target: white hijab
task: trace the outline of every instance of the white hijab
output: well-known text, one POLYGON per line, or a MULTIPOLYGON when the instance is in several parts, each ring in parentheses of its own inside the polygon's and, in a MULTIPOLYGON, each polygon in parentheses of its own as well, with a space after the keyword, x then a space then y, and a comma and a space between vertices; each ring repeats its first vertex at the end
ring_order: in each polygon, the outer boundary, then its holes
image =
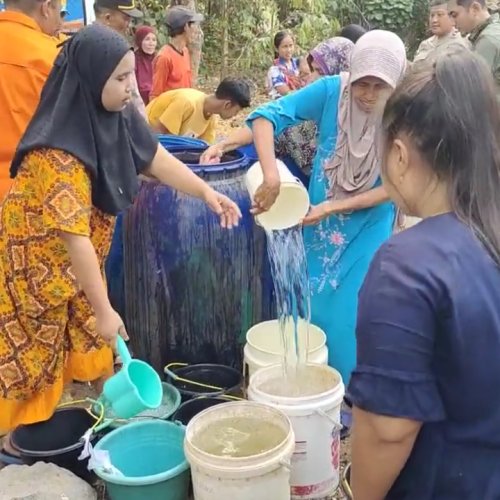
POLYGON ((375 30, 367 33, 358 40, 352 53, 350 74, 345 73, 341 75, 341 93, 339 101, 338 122, 338 133, 335 153, 331 161, 325 165, 325 171, 330 183, 329 198, 342 199, 364 192, 372 188, 380 174, 380 157, 377 150, 376 129, 380 126, 383 109, 388 95, 382 96, 376 108, 370 113, 363 112, 352 97, 351 88, 352 84, 367 76, 378 78, 394 89, 402 78, 406 69, 406 51, 402 40, 394 33, 382 30, 375 30))

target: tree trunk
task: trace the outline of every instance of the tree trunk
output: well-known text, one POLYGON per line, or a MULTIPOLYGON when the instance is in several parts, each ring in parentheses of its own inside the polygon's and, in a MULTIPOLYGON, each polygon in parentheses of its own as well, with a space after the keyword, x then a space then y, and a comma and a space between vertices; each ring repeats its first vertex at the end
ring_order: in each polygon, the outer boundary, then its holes
POLYGON ((228 4, 228 0, 222 0, 223 13, 222 18, 223 25, 222 38, 222 54, 221 75, 221 79, 223 79, 227 76, 228 72, 229 60, 229 14, 228 12, 229 8, 228 4))
MULTIPOLYGON (((190 53, 191 58, 191 62, 193 82, 193 86, 195 86, 197 82, 202 52, 202 48, 204 39, 204 35, 200 25, 197 34, 193 41, 188 45, 188 49, 190 53)), ((186 6, 196 12, 196 0, 171 0, 170 6, 181 5, 186 6)))

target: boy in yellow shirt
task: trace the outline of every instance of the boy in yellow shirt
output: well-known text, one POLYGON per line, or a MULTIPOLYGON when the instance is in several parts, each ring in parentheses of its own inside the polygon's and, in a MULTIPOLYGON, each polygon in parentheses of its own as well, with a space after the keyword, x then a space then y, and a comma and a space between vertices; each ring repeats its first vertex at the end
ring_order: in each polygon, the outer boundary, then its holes
POLYGON ((250 106, 250 87, 244 80, 227 78, 220 83, 214 94, 208 95, 198 90, 190 88, 178 89, 165 92, 154 99, 149 103, 146 109, 147 118, 150 125, 156 133, 185 136, 199 138, 209 143, 215 143, 217 115, 224 120, 231 119, 243 109, 250 106))

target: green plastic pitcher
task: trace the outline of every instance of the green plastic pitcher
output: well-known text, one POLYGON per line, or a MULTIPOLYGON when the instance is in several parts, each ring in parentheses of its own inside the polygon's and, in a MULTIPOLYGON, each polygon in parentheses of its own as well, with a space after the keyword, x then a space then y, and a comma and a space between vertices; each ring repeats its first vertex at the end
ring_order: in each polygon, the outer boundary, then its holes
POLYGON ((160 406, 163 396, 163 389, 160 377, 152 367, 143 361, 132 359, 124 340, 120 337, 117 338, 117 349, 123 363, 122 369, 112 377, 106 381, 104 385, 101 400, 105 406, 111 407, 113 412, 118 418, 127 419, 131 418, 146 410, 156 409, 160 406))

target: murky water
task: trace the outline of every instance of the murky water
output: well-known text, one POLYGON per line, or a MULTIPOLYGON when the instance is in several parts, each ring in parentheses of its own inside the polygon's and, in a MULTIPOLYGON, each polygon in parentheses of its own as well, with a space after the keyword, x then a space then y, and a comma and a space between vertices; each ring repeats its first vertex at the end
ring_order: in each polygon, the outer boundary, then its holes
POLYGON ((310 321, 310 293, 305 250, 301 225, 286 230, 276 231, 266 231, 268 246, 268 253, 275 290, 278 319, 280 326, 281 336, 285 354, 283 362, 285 377, 291 380, 298 376, 298 367, 305 364, 307 360, 308 344, 308 332, 299 338, 297 325, 299 318, 304 319, 308 325, 310 321), (285 325, 291 318, 294 323, 294 334, 291 339, 285 333, 285 325))
POLYGON ((214 422, 194 436, 193 441, 193 445, 203 451, 212 455, 228 457, 239 458, 254 456, 272 449, 276 447, 286 439, 286 432, 280 427, 274 423, 265 421, 261 419, 248 417, 226 417, 214 422))
POLYGON ((259 390, 267 394, 282 397, 287 397, 291 398, 316 396, 329 391, 340 383, 340 378, 337 373, 322 366, 315 366, 310 365, 306 366, 299 366, 296 372, 290 373, 287 377, 279 376, 265 381, 257 387, 259 390))

